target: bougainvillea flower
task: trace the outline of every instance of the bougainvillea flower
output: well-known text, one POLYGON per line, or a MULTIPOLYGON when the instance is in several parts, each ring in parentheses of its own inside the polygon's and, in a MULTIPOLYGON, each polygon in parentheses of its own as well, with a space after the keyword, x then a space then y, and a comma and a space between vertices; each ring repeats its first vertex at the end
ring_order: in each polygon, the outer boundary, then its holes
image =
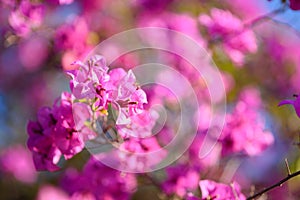
POLYGON ((201 180, 199 183, 203 200, 207 199, 222 200, 227 200, 231 199, 233 200, 235 199, 244 200, 246 199, 244 195, 242 194, 240 190, 240 185, 239 187, 238 183, 234 182, 230 185, 219 183, 209 180, 201 180))
POLYGON ((289 104, 293 106, 295 110, 298 117, 300 118, 300 97, 298 95, 294 95, 296 96, 296 99, 290 100, 284 100, 280 102, 278 106, 280 106, 289 104))

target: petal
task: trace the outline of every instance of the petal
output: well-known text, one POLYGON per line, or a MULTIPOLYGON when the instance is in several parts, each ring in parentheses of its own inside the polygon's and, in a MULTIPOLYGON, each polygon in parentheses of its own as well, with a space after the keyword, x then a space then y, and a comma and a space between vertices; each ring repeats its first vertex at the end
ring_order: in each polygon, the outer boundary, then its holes
POLYGON ((282 101, 277 105, 280 106, 289 104, 294 105, 295 101, 296 100, 284 100, 282 101))

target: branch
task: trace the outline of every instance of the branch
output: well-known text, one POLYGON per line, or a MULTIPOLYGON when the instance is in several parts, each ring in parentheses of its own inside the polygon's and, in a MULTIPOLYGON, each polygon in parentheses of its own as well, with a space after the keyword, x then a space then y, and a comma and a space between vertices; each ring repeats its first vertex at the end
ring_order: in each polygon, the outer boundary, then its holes
POLYGON ((258 24, 264 20, 274 17, 278 14, 283 13, 285 11, 286 11, 287 6, 285 3, 283 6, 268 13, 257 17, 244 25, 244 28, 250 28, 258 24))
POLYGON ((286 182, 290 179, 299 175, 300 175, 300 170, 298 171, 288 175, 287 177, 281 180, 275 184, 257 193, 252 196, 248 197, 247 200, 255 199, 256 198, 269 191, 275 188, 275 187, 279 187, 283 185, 282 184, 286 182))
POLYGON ((272 11, 263 15, 259 16, 244 24, 243 28, 241 31, 233 33, 226 35, 222 38, 213 39, 208 42, 213 44, 214 43, 227 41, 237 36, 238 36, 243 33, 247 30, 252 28, 257 25, 263 21, 267 19, 269 19, 277 15, 278 14, 282 13, 286 11, 287 5, 285 4, 279 8, 272 11))

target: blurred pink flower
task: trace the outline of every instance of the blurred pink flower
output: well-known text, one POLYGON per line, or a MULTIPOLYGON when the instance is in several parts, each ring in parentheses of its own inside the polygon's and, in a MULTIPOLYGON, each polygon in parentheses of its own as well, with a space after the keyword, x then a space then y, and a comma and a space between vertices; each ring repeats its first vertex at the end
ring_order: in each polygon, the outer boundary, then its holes
POLYGON ((135 191, 136 187, 136 180, 134 174, 127 174, 113 169, 104 165, 99 161, 91 157, 88 163, 84 167, 83 171, 79 173, 73 170, 68 170, 65 176, 62 181, 62 187, 66 189, 72 197, 71 199, 77 199, 80 197, 85 197, 88 199, 92 199, 105 200, 112 199, 125 200, 129 199, 130 195, 135 191))
MULTIPOLYGON (((188 14, 179 14, 164 12, 165 13, 158 14, 154 16, 151 14, 147 13, 143 14, 139 17, 137 22, 139 27, 158 27, 170 29, 185 34, 190 37, 203 47, 207 46, 205 41, 202 37, 198 29, 197 20, 188 14)), ((176 40, 173 40, 173 43, 168 40, 164 40, 167 35, 163 37, 161 37, 161 35, 154 36, 156 35, 152 35, 148 37, 152 39, 155 38, 159 41, 148 41, 151 42, 160 42, 164 43, 169 42, 170 44, 168 45, 175 45, 176 48, 180 48, 180 43, 176 45, 176 40)))
MULTIPOLYGON (((213 166, 218 165, 218 164, 221 159, 221 149, 222 149, 221 145, 217 143, 213 148, 205 157, 200 159, 199 157, 200 151, 204 141, 205 135, 205 131, 198 132, 196 136, 193 141, 192 145, 189 148, 189 156, 188 158, 191 164, 195 167, 200 170, 203 170, 208 169, 213 166)), ((211 142, 212 144, 212 140, 209 140, 209 138, 205 138, 208 140, 205 142, 211 142)))
POLYGON ((14 175, 15 178, 20 181, 26 183, 31 183, 35 182, 37 178, 37 174, 33 164, 30 152, 22 146, 20 145, 15 145, 3 150, 1 153, 0 158, 0 162, 1 170, 8 172, 14 175))
POLYGON ((83 18, 78 17, 68 23, 66 23, 62 25, 56 30, 55 38, 55 43, 56 47, 60 50, 69 50, 67 49, 75 50, 81 52, 84 50, 87 44, 86 43, 87 38, 89 31, 87 23, 85 19, 83 18))
POLYGON ((175 165, 177 166, 168 167, 166 170, 167 174, 167 178, 165 182, 163 182, 162 187, 162 188, 166 193, 167 194, 175 194, 181 197, 184 197, 187 193, 188 191, 192 191, 197 189, 198 185, 200 179, 199 172, 189 166, 181 165, 175 165))
POLYGON ((256 52, 257 48, 256 39, 254 33, 250 30, 246 30, 242 21, 230 12, 214 8, 211 11, 211 16, 205 14, 199 15, 199 22, 208 29, 208 32, 212 40, 221 40, 223 44, 223 47, 226 53, 234 63, 235 63, 239 66, 243 65, 244 59, 246 53, 252 53, 256 52))
POLYGON ((84 58, 90 50, 91 50, 92 46, 88 44, 87 39, 88 41, 88 36, 90 31, 86 20, 84 17, 77 17, 73 19, 73 20, 63 24, 59 27, 57 29, 54 37, 55 45, 56 49, 64 52, 62 59, 62 64, 64 69, 74 69, 74 65, 69 65, 75 60, 84 59, 84 58))
POLYGON ((119 150, 117 153, 118 160, 121 160, 121 164, 124 165, 128 169, 140 172, 153 168, 159 163, 166 157, 167 151, 161 151, 160 155, 153 153, 155 152, 162 149, 162 148, 155 137, 143 138, 138 138, 130 137, 130 138, 126 140, 120 145, 119 150))
POLYGON ((19 56, 21 63, 25 68, 25 69, 29 71, 33 71, 40 67, 44 62, 49 54, 48 49, 48 42, 45 38, 37 36, 32 37, 24 39, 25 40, 21 41, 18 47, 19 56))
POLYGON ((60 200, 70 200, 70 198, 67 193, 60 189, 54 186, 48 185, 44 185, 39 189, 36 200, 55 200, 53 199, 60 200))
POLYGON ((230 186, 225 184, 219 183, 209 180, 201 180, 199 183, 203 200, 207 199, 222 200, 226 200, 233 199, 244 200, 247 198, 241 193, 240 189, 240 187, 237 182, 233 182, 230 186))
POLYGON ((22 0, 16 9, 10 13, 9 20, 8 18, 9 23, 12 27, 16 33, 17 35, 25 37, 26 36, 34 29, 39 27, 42 23, 44 12, 44 6, 41 4, 32 3, 31 1, 27 0, 22 0))
POLYGON ((263 119, 259 114, 260 110, 260 106, 257 104, 261 101, 258 95, 258 92, 254 91, 254 89, 246 89, 241 95, 233 111, 229 114, 227 114, 226 120, 226 124, 224 128, 221 136, 219 140, 222 144, 222 154, 228 155, 227 154, 240 152, 250 156, 254 156, 259 154, 268 147, 274 142, 274 138, 271 132, 265 129, 265 125, 263 119))

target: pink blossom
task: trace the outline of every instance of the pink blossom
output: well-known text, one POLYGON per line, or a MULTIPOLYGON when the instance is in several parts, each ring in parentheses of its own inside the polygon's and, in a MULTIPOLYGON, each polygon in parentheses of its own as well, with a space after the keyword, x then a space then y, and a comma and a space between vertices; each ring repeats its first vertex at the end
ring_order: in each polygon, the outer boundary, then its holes
POLYGON ((104 86, 109 79, 109 77, 107 73, 108 69, 102 56, 95 56, 85 63, 79 61, 73 62, 80 67, 78 70, 68 71, 67 72, 71 77, 70 86, 72 93, 76 98, 81 99, 86 98, 91 99, 95 97, 99 97, 99 101, 102 100, 102 105, 98 105, 105 107, 106 99, 107 101, 107 96, 104 86))
POLYGON ((235 182, 229 185, 224 184, 215 182, 210 180, 201 180, 199 183, 203 200, 207 199, 224 200, 235 199, 244 200, 246 199, 244 195, 241 193, 239 184, 235 182))
POLYGON ((55 37, 55 46, 60 50, 73 50, 79 52, 83 52, 86 47, 86 41, 88 36, 89 30, 86 20, 83 18, 77 17, 70 22, 62 25, 56 30, 55 37))
POLYGON ((48 107, 44 107, 39 110, 36 122, 30 121, 27 126, 29 137, 27 144, 30 150, 32 151, 34 163, 38 171, 39 170, 45 170, 54 171, 60 168, 56 165, 63 154, 66 160, 71 158, 82 150, 84 146, 83 137, 81 136, 81 132, 76 130, 75 127, 72 111, 72 102, 70 94, 66 93, 62 93, 61 98, 54 105, 52 109, 48 107))
POLYGON ((279 106, 285 105, 289 104, 293 106, 295 110, 298 117, 300 118, 300 98, 297 94, 296 96, 296 99, 290 100, 284 100, 279 103, 279 106))
POLYGON ((230 58, 235 63, 240 67, 244 62, 244 58, 246 53, 252 53, 256 52, 257 48, 256 39, 254 33, 250 30, 244 30, 244 26, 242 21, 236 17, 230 12, 214 8, 211 11, 211 17, 205 14, 199 15, 199 22, 208 29, 208 33, 210 34, 211 39, 216 40, 221 39, 223 43, 223 47, 226 53, 230 58))
POLYGON ((249 90, 245 90, 242 94, 233 111, 226 116, 226 124, 224 128, 221 136, 219 140, 222 144, 222 151, 223 155, 227 154, 240 152, 250 156, 254 156, 259 154, 274 142, 274 138, 271 132, 267 131, 262 117, 259 113, 261 107, 256 104, 260 101, 256 102, 252 102, 260 97, 258 97, 256 92, 250 89, 249 90))
POLYGON ((151 112, 144 110, 143 112, 138 114, 131 117, 131 121, 129 124, 123 125, 117 125, 118 134, 119 134, 124 138, 133 137, 137 137, 141 138, 150 137, 152 134, 152 130, 155 124, 158 117, 158 113, 154 112, 156 111, 151 112))
MULTIPOLYGON (((199 156, 201 148, 202 147, 205 136, 204 132, 198 132, 196 136, 193 141, 192 145, 189 148, 189 156, 188 158, 192 165, 197 168, 201 170, 206 169, 208 169, 213 166, 218 165, 219 162, 221 158, 221 151, 222 147, 221 144, 216 144, 210 152, 205 157, 200 159, 199 156)), ((207 141, 205 142, 211 142, 207 137, 207 141)))
POLYGON ((93 105, 96 110, 107 110, 109 102, 113 104, 114 108, 118 110, 118 116, 116 120, 117 125, 127 124, 130 123, 130 117, 142 112, 143 106, 147 101, 146 93, 137 86, 135 76, 131 70, 127 72, 121 68, 113 69, 108 72, 109 67, 106 66, 105 60, 102 56, 96 55, 90 59, 85 63, 78 61, 74 63, 80 66, 80 69, 67 72, 71 77, 70 87, 75 98, 82 99, 92 99, 97 98, 93 105))
POLYGON ((121 164, 126 166, 125 167, 127 168, 135 171, 142 172, 146 170, 146 169, 150 169, 154 167, 163 160, 166 156, 167 152, 165 151, 161 151, 161 153, 158 157, 158 154, 152 154, 155 152, 159 150, 162 148, 155 137, 143 138, 137 138, 131 137, 123 142, 120 146, 119 148, 119 152, 117 154, 118 160, 122 159, 121 160, 121 164))
POLYGON ((43 18, 44 10, 44 6, 41 4, 35 4, 31 2, 28 0, 22 0, 17 8, 12 12, 11 13, 8 20, 10 25, 11 25, 15 32, 20 36, 27 36, 31 31, 31 30, 40 26, 42 22, 43 18))
POLYGON ((198 185, 200 177, 198 172, 194 169, 188 166, 182 165, 175 165, 177 166, 169 167, 166 169, 167 173, 167 179, 162 185, 163 190, 168 194, 175 194, 181 197, 184 197, 187 193, 189 191, 197 190, 196 189, 198 185))
POLYGON ((26 183, 33 183, 37 178, 37 174, 33 165, 31 155, 29 151, 22 146, 20 145, 16 145, 8 148, 2 151, 0 157, 0 162, 1 170, 8 172, 14 175, 15 178, 20 181, 26 183))
POLYGON ((134 174, 128 174, 115 170, 104 165, 92 157, 84 167, 83 171, 79 173, 73 170, 68 170, 66 175, 62 182, 62 186, 69 192, 72 197, 71 199, 77 199, 80 197, 88 197, 88 199, 96 199, 100 200, 113 199, 124 200, 129 199, 130 196, 134 191, 136 187, 136 180, 134 174))
MULTIPOLYGON (((178 14, 166 12, 161 13, 154 16, 151 14, 147 13, 143 15, 139 16, 138 22, 138 26, 141 27, 158 27, 171 29, 187 35, 204 47, 206 46, 206 43, 202 37, 198 29, 197 20, 188 14, 178 14)), ((165 35, 165 36, 160 35, 154 36, 156 35, 152 35, 148 37, 152 39, 154 38, 158 40, 156 41, 148 41, 151 42, 159 42, 163 44, 167 42, 164 39, 169 36, 165 35)), ((180 44, 178 45, 176 44, 176 40, 169 45, 174 45, 175 43, 175 47, 180 49, 180 44)))
MULTIPOLYGON (((117 106, 119 111, 119 115, 116 122, 117 125, 127 124, 130 123, 130 117, 140 113, 143 111, 143 105, 147 103, 147 97, 145 92, 136 85, 136 80, 135 76, 131 70, 129 70, 125 76, 124 76, 118 81, 115 89, 111 91, 110 101, 115 103, 117 106)), ((114 71, 116 70, 111 70, 114 71)))

